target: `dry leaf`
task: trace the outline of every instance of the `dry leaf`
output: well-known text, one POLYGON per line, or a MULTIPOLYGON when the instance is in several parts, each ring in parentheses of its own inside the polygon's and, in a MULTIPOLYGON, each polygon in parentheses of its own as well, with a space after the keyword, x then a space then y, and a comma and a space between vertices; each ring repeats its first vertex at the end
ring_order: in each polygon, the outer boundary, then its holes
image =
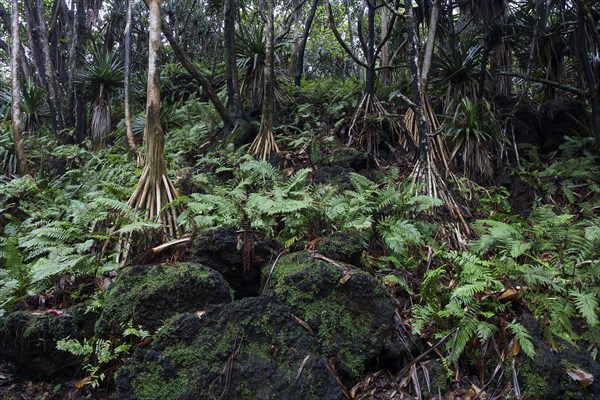
POLYGON ((498 300, 503 301, 513 301, 517 299, 518 295, 517 291, 512 288, 508 288, 505 290, 499 295, 498 300))
POLYGON ((517 356, 520 352, 520 346, 517 340, 513 339, 510 344, 510 347, 509 356, 513 357, 517 356))
POLYGON ((590 373, 586 371, 579 369, 569 369, 566 371, 569 376, 584 388, 586 388, 592 384, 594 380, 594 376, 590 373))
POLYGON ((78 389, 81 389, 87 384, 91 381, 92 377, 91 376, 87 376, 83 378, 76 382, 74 386, 78 389))

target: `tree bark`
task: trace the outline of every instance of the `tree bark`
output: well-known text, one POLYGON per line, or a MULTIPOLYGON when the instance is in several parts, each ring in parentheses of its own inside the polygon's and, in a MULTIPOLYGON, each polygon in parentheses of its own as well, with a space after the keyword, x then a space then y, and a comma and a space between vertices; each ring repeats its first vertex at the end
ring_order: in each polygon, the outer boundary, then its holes
POLYGON ((237 5, 236 0, 224 0, 224 60, 227 78, 227 90, 228 96, 227 103, 230 114, 235 121, 243 116, 244 112, 242 105, 240 91, 237 64, 237 56, 235 32, 236 14, 237 5))
POLYGON ((20 88, 18 76, 20 44, 19 23, 19 13, 18 0, 12 0, 12 21, 11 25, 12 37, 11 67, 12 75, 12 122, 14 146, 17 160, 17 173, 21 176, 28 174, 28 170, 23 143, 23 129, 20 114, 20 88))
MULTIPOLYGON (((380 61, 380 65, 381 69, 380 74, 380 79, 381 83, 384 87, 388 87, 391 82, 389 66, 389 59, 388 44, 384 43, 381 48, 380 61)), ((381 37, 384 38, 388 35, 388 24, 387 7, 381 7, 381 37)))
POLYGON ((368 24, 367 31, 367 51, 365 55, 367 62, 365 89, 365 94, 374 94, 375 92, 376 69, 375 68, 375 15, 376 11, 375 6, 370 0, 367 0, 367 18, 368 24))
POLYGON ((303 7, 300 7, 299 0, 294 0, 293 2, 295 9, 293 17, 293 21, 292 28, 293 32, 292 47, 290 53, 290 57, 288 61, 288 66, 287 70, 290 78, 295 78, 298 56, 299 49, 300 29, 300 22, 302 15, 302 11, 303 7))
POLYGON ((431 12, 429 26, 428 37, 425 51, 424 56, 423 65, 421 73, 421 78, 423 89, 426 90, 432 59, 435 40, 437 28, 437 24, 439 15, 440 7, 440 0, 435 0, 431 12))
POLYGON ((273 124, 275 103, 274 99, 275 95, 274 56, 274 0, 267 0, 267 21, 266 44, 265 67, 265 72, 263 96, 262 106, 261 121, 259 132, 249 149, 249 153, 264 160, 268 159, 272 151, 279 152, 273 134, 273 124))
POLYGON ((302 39, 299 45, 298 51, 298 55, 295 73, 294 82, 295 86, 300 86, 301 81, 303 73, 304 65, 305 50, 312 25, 313 21, 315 15, 319 0, 312 0, 310 10, 307 19, 305 23, 302 39))
POLYGON ((130 158, 138 160, 138 154, 134 138, 131 119, 130 100, 130 86, 131 64, 131 35, 132 13, 132 0, 127 0, 126 22, 124 36, 124 53, 125 51, 124 60, 124 114, 126 137, 130 158))
POLYGON ((417 120, 417 124, 419 136, 419 151, 420 159, 427 170, 429 163, 428 152, 430 151, 429 147, 429 137, 427 133, 427 123, 424 115, 422 103, 424 93, 423 90, 421 76, 419 69, 419 62, 415 23, 414 18, 412 5, 412 1, 405 1, 405 10, 407 26, 407 33, 410 50, 410 66, 412 75, 413 101, 415 105, 414 110, 417 120))
POLYGON ((583 7, 580 6, 578 10, 578 26, 577 49, 586 84, 588 88, 589 98, 592 114, 592 123, 593 133, 598 144, 600 144, 600 96, 598 93, 598 78, 595 74, 588 53, 588 43, 584 11, 583 7))

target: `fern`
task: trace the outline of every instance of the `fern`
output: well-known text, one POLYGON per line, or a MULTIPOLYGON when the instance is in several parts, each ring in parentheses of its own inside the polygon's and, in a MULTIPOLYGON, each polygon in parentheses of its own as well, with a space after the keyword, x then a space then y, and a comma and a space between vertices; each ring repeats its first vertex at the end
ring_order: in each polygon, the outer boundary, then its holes
POLYGON ((535 355, 535 349, 531 339, 532 339, 530 335, 527 331, 525 327, 516 321, 513 321, 506 324, 508 330, 515 335, 515 338, 523 351, 528 357, 533 358, 535 355))
POLYGON ((598 323, 598 303, 597 294, 586 292, 582 292, 579 290, 573 290, 568 293, 572 297, 575 307, 590 326, 596 326, 598 323))

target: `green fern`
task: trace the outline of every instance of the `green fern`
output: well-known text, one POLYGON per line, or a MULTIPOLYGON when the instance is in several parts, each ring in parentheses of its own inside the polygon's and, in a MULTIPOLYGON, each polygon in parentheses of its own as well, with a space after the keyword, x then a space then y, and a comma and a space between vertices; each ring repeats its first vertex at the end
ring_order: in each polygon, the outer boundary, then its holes
POLYGON ((597 294, 588 292, 582 292, 579 290, 570 290, 569 294, 573 300, 574 304, 576 308, 580 314, 586 321, 591 327, 598 325, 598 311, 599 313, 598 304, 598 298, 597 294))
POLYGON ((516 321, 513 321, 506 324, 508 330, 515 335, 515 338, 523 351, 528 357, 532 358, 536 355, 535 350, 532 340, 531 335, 527 331, 525 327, 516 321))

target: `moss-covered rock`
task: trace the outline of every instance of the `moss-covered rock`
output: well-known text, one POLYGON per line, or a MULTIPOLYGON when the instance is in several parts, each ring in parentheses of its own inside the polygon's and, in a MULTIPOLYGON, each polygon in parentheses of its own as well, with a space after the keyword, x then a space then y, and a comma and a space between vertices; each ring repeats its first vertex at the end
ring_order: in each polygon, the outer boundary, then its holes
POLYGON ((105 296, 105 306, 96 325, 97 334, 122 334, 122 326, 133 320, 133 326, 141 326, 147 330, 154 331, 162 325, 164 321, 176 314, 186 312, 193 312, 206 309, 207 305, 225 303, 232 301, 231 291, 226 281, 216 271, 195 263, 179 263, 175 265, 161 265, 135 266, 124 270, 107 292, 105 296))
POLYGON ((236 299, 258 295, 260 286, 260 269, 275 257, 278 251, 276 242, 251 233, 245 236, 247 243, 245 249, 243 241, 244 235, 231 228, 220 228, 200 234, 195 238, 191 249, 192 257, 199 262, 217 271, 223 276, 235 293, 236 299))
POLYGON ((275 294, 315 331, 322 341, 325 350, 337 360, 337 367, 348 384, 355 383, 367 369, 375 367, 378 359, 391 344, 394 327, 394 319, 395 305, 385 288, 370 275, 351 266, 341 268, 331 263, 312 258, 308 252, 297 252, 281 258, 273 273, 272 280, 275 294))
POLYGON ((219 398, 222 393, 227 392, 225 398, 242 400, 247 399, 342 399, 343 395, 334 377, 327 367, 327 360, 321 356, 321 349, 317 339, 294 319, 289 309, 271 295, 255 298, 247 298, 228 304, 212 307, 199 318, 194 314, 184 314, 173 318, 160 329, 154 342, 148 347, 136 350, 133 356, 118 373, 117 383, 118 387, 117 398, 123 400, 134 400, 167 399, 171 400, 219 398))
POLYGON ((556 343, 560 349, 559 353, 554 351, 543 341, 541 329, 538 323, 530 317, 525 317, 521 321, 531 335, 536 351, 536 356, 532 359, 520 354, 516 363, 521 390, 524 399, 535 400, 551 399, 562 400, 569 400, 600 399, 600 364, 593 359, 586 351, 577 349, 570 344, 556 337, 556 343), (585 389, 569 376, 566 371, 579 369, 594 375, 594 382, 585 389))
POLYGON ((36 314, 26 311, 11 312, 0 317, 0 362, 8 362, 16 366, 19 374, 32 379, 52 379, 62 375, 72 377, 79 367, 81 360, 68 352, 56 350, 56 342, 67 337, 79 340, 93 335, 93 328, 96 314, 84 314, 83 308, 75 308, 60 315, 46 314, 36 314))
POLYGON ((322 239, 317 243, 316 248, 318 252, 338 261, 359 266, 362 262, 362 252, 366 249, 363 240, 357 235, 353 235, 337 232, 322 239))

